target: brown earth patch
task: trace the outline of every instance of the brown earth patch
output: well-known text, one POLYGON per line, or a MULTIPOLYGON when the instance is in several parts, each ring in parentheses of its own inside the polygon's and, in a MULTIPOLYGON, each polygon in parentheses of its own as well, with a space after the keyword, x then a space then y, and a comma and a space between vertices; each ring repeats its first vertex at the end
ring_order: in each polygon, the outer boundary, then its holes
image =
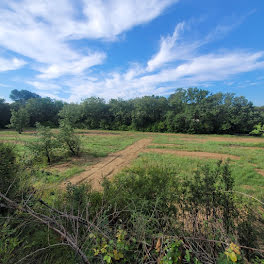
POLYGON ((233 155, 216 153, 202 152, 194 152, 177 150, 161 149, 146 149, 148 150, 144 150, 144 152, 151 152, 165 154, 174 154, 180 156, 184 156, 201 158, 210 159, 225 159, 229 158, 231 159, 238 160, 241 158, 233 155))
POLYGON ((49 168, 50 171, 54 171, 63 172, 72 167, 77 166, 84 166, 90 163, 97 163, 99 160, 99 158, 96 158, 92 156, 87 156, 85 157, 72 157, 70 161, 59 164, 53 165, 49 167, 49 168))
POLYGON ((231 145, 227 147, 234 148, 240 148, 244 149, 259 150, 263 150, 264 152, 264 148, 260 147, 255 147, 243 146, 235 145, 231 145))
POLYGON ((116 134, 104 133, 76 133, 77 135, 82 136, 82 135, 85 136, 98 136, 111 137, 120 136, 120 134, 116 134))
POLYGON ((170 144, 172 143, 166 144, 152 143, 151 142, 151 146, 162 146, 166 147, 167 146, 176 147, 180 147, 183 145, 177 144, 170 144))
POLYGON ((239 136, 235 138, 231 138, 227 137, 226 138, 222 137, 214 137, 202 138, 198 138, 194 136, 180 136, 179 138, 180 140, 198 142, 206 142, 210 141, 223 142, 233 142, 250 143, 264 143, 264 139, 260 138, 253 138, 251 137, 247 138, 243 137, 240 138, 239 136))
POLYGON ((259 169, 255 169, 257 173, 258 173, 263 176, 264 176, 264 170, 259 169))
POLYGON ((241 185, 241 187, 247 190, 255 190, 255 188, 249 185, 241 185))
POLYGON ((25 145, 26 143, 22 141, 18 140, 0 140, 1 143, 4 143, 17 144, 25 145))
POLYGON ((104 177, 111 179, 114 175, 126 167, 142 152, 145 147, 151 143, 152 139, 148 138, 149 139, 142 139, 129 146, 124 150, 113 153, 106 157, 101 159, 98 163, 92 166, 87 167, 85 171, 81 173, 62 183, 61 186, 63 189, 68 183, 77 184, 88 182, 95 188, 93 189, 99 190, 102 188, 100 183, 104 177))

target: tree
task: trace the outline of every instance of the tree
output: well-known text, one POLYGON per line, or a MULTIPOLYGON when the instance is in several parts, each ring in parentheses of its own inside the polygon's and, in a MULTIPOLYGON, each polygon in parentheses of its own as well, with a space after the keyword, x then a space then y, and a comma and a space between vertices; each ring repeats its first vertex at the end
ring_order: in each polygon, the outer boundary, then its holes
POLYGON ((22 133, 24 128, 29 124, 29 116, 27 110, 23 107, 21 107, 21 108, 16 111, 17 110, 12 110, 11 113, 10 125, 7 127, 13 128, 20 134, 22 133))
POLYGON ((152 131, 157 131, 156 126, 158 127, 158 125, 157 124, 163 121, 167 110, 168 110, 168 103, 166 98, 165 97, 153 96, 145 96, 141 98, 137 98, 133 100, 134 105, 134 109, 132 113, 132 123, 133 127, 139 130, 152 131))
POLYGON ((81 104, 83 108, 83 121, 86 127, 92 129, 102 128, 103 129, 107 129, 111 128, 111 116, 109 110, 109 106, 110 105, 106 104, 105 100, 101 98, 92 97, 84 100, 81 104))
POLYGON ((62 119, 67 119, 67 120, 73 128, 74 127, 81 127, 81 124, 83 120, 83 115, 84 115, 83 111, 83 107, 81 105, 73 103, 69 104, 65 103, 62 108, 58 114, 58 116, 62 119))
POLYGON ((42 157, 46 158, 48 163, 50 164, 52 160, 54 152, 57 147, 57 141, 54 134, 52 132, 50 128, 51 127, 46 127, 39 124, 41 123, 36 123, 37 131, 38 141, 30 144, 29 147, 32 151, 36 158, 42 157))
POLYGON ((50 98, 46 97, 48 98, 32 98, 27 101, 25 106, 29 114, 30 118, 30 126, 35 126, 36 122, 38 122, 44 125, 55 127, 59 125, 58 118, 59 118, 58 114, 60 110, 61 110, 63 106, 63 102, 61 101, 54 100, 50 98))
POLYGON ((31 92, 26 90, 22 90, 18 91, 19 90, 15 89, 11 91, 10 98, 11 99, 15 102, 18 102, 23 104, 28 100, 31 98, 40 98, 40 96, 38 94, 34 93, 31 92))
POLYGON ((5 100, 0 98, 0 128, 4 128, 10 123, 11 111, 10 106, 9 104, 5 102, 5 100))
POLYGON ((77 156, 79 155, 80 151, 80 137, 76 135, 74 135, 74 130, 69 121, 70 120, 65 119, 60 121, 60 130, 58 136, 58 141, 64 145, 71 153, 72 155, 77 156))

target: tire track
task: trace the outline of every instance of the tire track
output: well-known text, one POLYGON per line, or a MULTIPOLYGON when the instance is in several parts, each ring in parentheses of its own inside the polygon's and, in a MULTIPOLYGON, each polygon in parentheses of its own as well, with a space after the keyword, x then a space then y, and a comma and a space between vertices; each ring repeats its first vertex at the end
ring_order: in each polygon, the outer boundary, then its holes
POLYGON ((104 158, 96 164, 92 166, 87 167, 85 171, 69 179, 61 184, 61 188, 65 188, 68 183, 74 184, 74 185, 87 182, 91 184, 94 189, 98 190, 102 189, 101 184, 103 178, 106 177, 110 179, 116 174, 124 168, 128 166, 134 159, 136 159, 139 154, 144 151, 142 150, 152 142, 152 138, 148 138, 146 139, 142 139, 129 146, 125 149, 119 152, 113 153, 108 156, 104 158))

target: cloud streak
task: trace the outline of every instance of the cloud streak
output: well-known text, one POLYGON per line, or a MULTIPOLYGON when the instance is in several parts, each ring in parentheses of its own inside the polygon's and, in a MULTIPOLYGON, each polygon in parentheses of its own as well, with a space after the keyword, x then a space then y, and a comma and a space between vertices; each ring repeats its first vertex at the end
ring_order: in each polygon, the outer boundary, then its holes
POLYGON ((25 61, 17 58, 13 58, 9 59, 3 58, 0 57, 0 72, 8 71, 12 70, 16 70, 24 66, 26 63, 25 61))

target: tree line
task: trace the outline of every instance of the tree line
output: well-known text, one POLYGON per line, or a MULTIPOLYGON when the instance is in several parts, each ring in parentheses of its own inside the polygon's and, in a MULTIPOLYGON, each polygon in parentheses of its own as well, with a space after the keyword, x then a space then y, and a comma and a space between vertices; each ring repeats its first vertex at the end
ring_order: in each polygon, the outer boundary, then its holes
POLYGON ((23 127, 35 127, 37 122, 45 126, 55 127, 59 127, 59 119, 66 119, 70 121, 72 126, 77 128, 94 129, 123 130, 130 130, 156 132, 194 133, 235 134, 246 134, 253 130, 256 125, 263 123, 264 117, 264 107, 257 107, 243 96, 237 96, 232 93, 212 93, 203 89, 193 88, 185 89, 179 88, 167 98, 162 96, 144 96, 128 100, 118 99, 112 99, 107 102, 103 98, 91 97, 83 100, 79 103, 69 103, 49 98, 43 98, 36 94, 25 90, 13 90, 10 95, 13 103, 6 103, 4 99, 0 99, 0 127, 4 128, 11 124, 11 127, 16 128, 21 134, 23 127))

